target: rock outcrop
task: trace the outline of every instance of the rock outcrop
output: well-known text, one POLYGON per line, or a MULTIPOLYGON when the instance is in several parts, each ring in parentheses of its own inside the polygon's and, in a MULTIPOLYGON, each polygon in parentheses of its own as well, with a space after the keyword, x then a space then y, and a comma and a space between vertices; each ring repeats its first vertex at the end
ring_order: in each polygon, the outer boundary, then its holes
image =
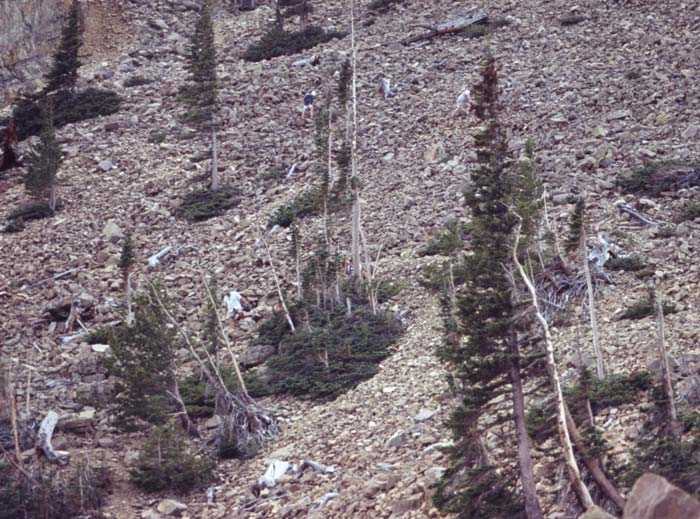
POLYGON ((646 473, 637 480, 628 497, 624 512, 623 519, 700 519, 700 502, 662 477, 651 473, 646 473))
POLYGON ((53 48, 60 34, 66 4, 66 0, 13 0, 0 2, 0 19, 4 28, 0 32, 0 108, 8 103, 20 88, 35 86, 36 81, 40 79, 49 63, 53 48))

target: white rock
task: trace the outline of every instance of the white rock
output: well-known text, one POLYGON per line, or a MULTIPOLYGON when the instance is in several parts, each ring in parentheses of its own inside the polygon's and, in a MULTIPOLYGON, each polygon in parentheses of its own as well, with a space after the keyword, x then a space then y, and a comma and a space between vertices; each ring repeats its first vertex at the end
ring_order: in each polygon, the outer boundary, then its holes
POLYGON ((170 499, 164 499, 158 503, 157 510, 158 512, 167 516, 179 516, 189 508, 183 503, 170 499))

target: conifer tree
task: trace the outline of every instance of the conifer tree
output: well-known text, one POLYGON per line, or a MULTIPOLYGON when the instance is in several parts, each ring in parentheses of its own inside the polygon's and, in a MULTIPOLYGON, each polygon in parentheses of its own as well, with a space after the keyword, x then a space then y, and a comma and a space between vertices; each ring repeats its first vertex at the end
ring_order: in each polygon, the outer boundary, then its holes
POLYGON ((196 130, 203 131, 210 126, 211 134, 211 191, 217 191, 219 186, 217 158, 216 123, 217 99, 218 91, 217 60, 213 24, 211 13, 211 7, 209 1, 205 0, 202 4, 199 17, 196 23, 194 32, 191 38, 187 56, 189 76, 189 83, 184 89, 184 96, 191 108, 187 116, 188 120, 196 130))
POLYGON ((48 206, 51 211, 56 211, 56 179, 61 161, 61 150, 56 138, 53 122, 52 103, 50 99, 46 99, 41 109, 42 117, 42 128, 37 145, 30 151, 27 161, 27 169, 25 179, 25 187, 33 197, 39 199, 44 197, 48 194, 48 206))
POLYGON ((458 513, 460 518, 542 518, 535 492, 529 441, 524 424, 524 412, 517 332, 515 328, 511 278, 508 273, 512 268, 510 245, 514 221, 509 209, 511 181, 505 133, 498 119, 497 71, 494 57, 487 55, 482 71, 482 80, 475 90, 475 113, 483 126, 475 138, 478 165, 472 173, 473 189, 465 197, 472 216, 471 254, 465 258, 466 281, 458 300, 458 312, 463 340, 450 340, 443 349, 443 357, 455 366, 459 389, 463 398, 450 420, 455 437, 454 461, 437 496, 438 502, 458 513), (492 411, 494 395, 511 392, 514 413, 499 409, 500 420, 514 420, 518 447, 518 464, 513 459, 497 465, 482 443, 482 418, 492 411))
POLYGON ((46 77, 46 86, 44 92, 48 93, 64 89, 73 90, 76 84, 78 75, 78 69, 81 65, 78 54, 80 48, 82 44, 82 14, 78 0, 73 0, 69 10, 67 23, 64 25, 59 46, 54 55, 52 66, 46 77))

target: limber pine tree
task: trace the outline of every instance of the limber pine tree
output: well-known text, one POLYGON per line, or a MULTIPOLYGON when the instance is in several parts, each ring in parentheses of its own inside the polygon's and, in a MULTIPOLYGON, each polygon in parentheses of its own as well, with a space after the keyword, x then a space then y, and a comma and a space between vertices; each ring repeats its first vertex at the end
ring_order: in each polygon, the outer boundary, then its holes
POLYGON ((508 207, 510 179, 508 173, 507 141, 498 117, 497 71, 494 58, 488 53, 482 69, 482 80, 475 90, 475 114, 483 126, 475 138, 478 166, 472 173, 473 189, 467 196, 467 205, 471 211, 473 228, 471 242, 473 253, 465 258, 466 283, 458 301, 458 313, 464 340, 448 341, 442 351, 443 357, 454 365, 462 401, 452 415, 451 424, 455 438, 454 460, 437 495, 438 502, 464 519, 491 517, 526 518, 543 518, 536 496, 530 451, 530 440, 525 428, 524 409, 517 331, 515 327, 510 274, 514 268, 509 245, 514 223, 508 207), (502 420, 513 420, 518 444, 518 473, 514 459, 497 464, 483 443, 483 417, 493 411, 495 395, 511 392, 513 407, 505 413, 501 406, 498 413, 502 420))
POLYGON ((34 198, 39 199, 45 197, 48 193, 48 206, 51 211, 56 211, 56 178, 61 162, 61 148, 57 141, 53 124, 53 112, 51 98, 46 98, 41 108, 42 116, 42 128, 37 145, 30 151, 27 161, 27 169, 25 179, 25 187, 34 198))
POLYGON ((211 6, 208 0, 203 0, 201 7, 200 14, 190 41, 187 57, 190 83, 184 88, 184 96, 191 108, 187 116, 188 120, 197 131, 204 131, 209 125, 211 132, 211 191, 217 191, 219 187, 217 156, 216 113, 217 109, 218 82, 216 69, 217 60, 213 24, 211 14, 211 6))
POLYGON ((82 43, 82 16, 79 1, 73 0, 69 10, 67 23, 63 27, 60 43, 53 57, 53 62, 50 70, 46 76, 46 84, 44 92, 48 93, 60 90, 74 90, 78 75, 78 69, 81 65, 78 53, 82 43))

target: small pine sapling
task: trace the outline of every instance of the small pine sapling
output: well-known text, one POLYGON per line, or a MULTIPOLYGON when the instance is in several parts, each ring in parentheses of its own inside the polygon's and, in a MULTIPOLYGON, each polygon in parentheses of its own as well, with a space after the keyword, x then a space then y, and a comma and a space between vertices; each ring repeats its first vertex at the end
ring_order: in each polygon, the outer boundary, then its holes
POLYGON ((53 109, 51 99, 45 99, 42 108, 42 127, 37 145, 30 151, 27 161, 27 169, 25 179, 25 186, 28 192, 36 199, 43 198, 48 194, 48 207, 53 213, 56 209, 56 178, 61 162, 61 148, 57 141, 53 124, 53 109))

